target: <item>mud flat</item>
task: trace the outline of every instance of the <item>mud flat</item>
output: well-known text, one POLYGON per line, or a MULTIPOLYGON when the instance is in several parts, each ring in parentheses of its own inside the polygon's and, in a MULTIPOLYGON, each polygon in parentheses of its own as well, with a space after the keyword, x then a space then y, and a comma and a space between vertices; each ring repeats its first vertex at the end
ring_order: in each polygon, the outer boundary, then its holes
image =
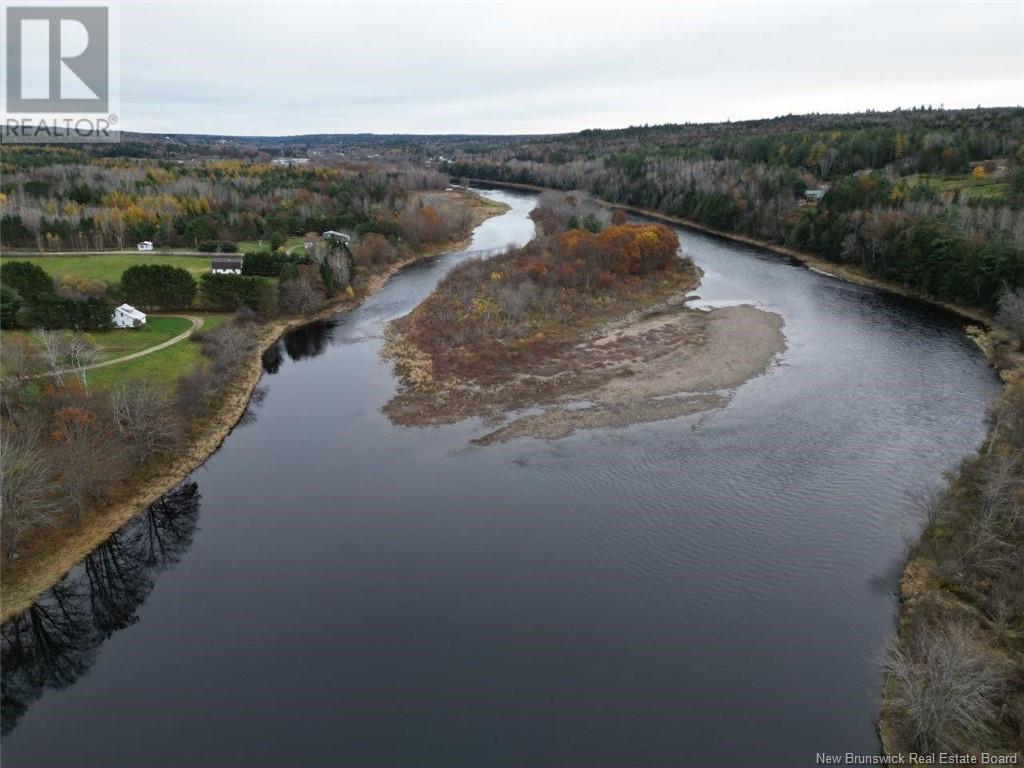
POLYGON ((739 385, 767 370, 785 349, 782 316, 746 305, 704 311, 688 308, 686 295, 681 294, 604 322, 572 339, 553 345, 539 359, 522 356, 506 368, 475 379, 435 375, 431 357, 407 338, 401 320, 389 326, 384 354, 394 361, 403 389, 383 409, 395 423, 408 426, 430 426, 480 416, 492 430, 473 442, 487 444, 523 437, 559 439, 581 429, 625 427, 632 424, 658 421, 726 406, 739 385))

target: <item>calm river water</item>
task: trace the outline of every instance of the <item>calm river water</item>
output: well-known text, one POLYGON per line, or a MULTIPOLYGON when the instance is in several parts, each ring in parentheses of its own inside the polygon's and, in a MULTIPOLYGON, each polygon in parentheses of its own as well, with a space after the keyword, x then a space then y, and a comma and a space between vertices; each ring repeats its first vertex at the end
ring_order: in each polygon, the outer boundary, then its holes
MULTIPOLYGON (((985 406, 998 389, 995 378, 955 321, 927 307, 838 281, 768 253, 682 230, 683 247, 706 272, 700 295, 709 302, 751 302, 784 315, 788 349, 775 369, 741 387, 725 410, 650 425, 581 433, 553 443, 525 440, 480 449, 467 444, 482 429, 474 422, 433 429, 398 429, 379 412, 396 388, 390 368, 378 359, 383 325, 413 308, 464 254, 452 253, 406 268, 355 312, 292 334, 264 358, 267 371, 249 417, 186 485, 124 528, 27 614, 4 627, 4 766, 342 765, 347 766, 566 766, 813 765, 815 752, 877 752, 873 723, 881 678, 877 658, 894 621, 896 581, 905 544, 920 529, 913 499, 981 442, 985 406)), ((530 240, 532 195, 486 192, 513 208, 476 229, 471 251, 530 240)))

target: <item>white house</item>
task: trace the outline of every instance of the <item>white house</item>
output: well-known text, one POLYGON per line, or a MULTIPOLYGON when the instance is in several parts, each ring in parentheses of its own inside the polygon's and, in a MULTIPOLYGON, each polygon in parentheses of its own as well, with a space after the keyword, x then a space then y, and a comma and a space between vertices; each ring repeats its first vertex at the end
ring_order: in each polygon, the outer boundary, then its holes
POLYGON ((339 240, 343 242, 347 242, 351 240, 350 235, 339 231, 329 230, 322 233, 322 237, 325 239, 332 239, 339 240))
POLYGON ((215 274, 242 274, 242 258, 238 257, 216 257, 211 260, 211 271, 215 274))
POLYGON ((145 325, 147 318, 146 314, 136 309, 128 304, 123 304, 114 309, 113 320, 114 325, 119 328, 136 328, 145 325))
POLYGON ((138 242, 137 247, 138 251, 153 251, 153 243, 147 240, 147 241, 138 242))

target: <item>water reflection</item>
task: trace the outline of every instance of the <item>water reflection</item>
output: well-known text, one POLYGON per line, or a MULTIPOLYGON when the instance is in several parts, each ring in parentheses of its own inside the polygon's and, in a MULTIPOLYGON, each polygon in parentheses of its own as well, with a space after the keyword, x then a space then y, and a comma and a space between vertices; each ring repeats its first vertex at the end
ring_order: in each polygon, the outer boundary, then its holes
POLYGON ((272 375, 278 372, 283 362, 283 357, 282 346, 280 342, 277 342, 265 350, 262 356, 262 365, 264 372, 272 375))
POLYGON ((250 398, 242 415, 237 423, 236 428, 254 424, 257 420, 257 412, 264 402, 267 395, 267 387, 263 385, 259 385, 254 388, 250 395, 250 398))
MULTIPOLYGON (((679 765, 806 765, 809 743, 865 754, 877 749, 878 654, 892 628, 895 571, 911 499, 982 440, 984 403, 999 387, 974 346, 950 323, 876 293, 797 269, 769 254, 684 232, 684 245, 706 273, 699 293, 708 301, 753 300, 785 316, 788 347, 784 363, 740 388, 731 404, 694 428, 688 419, 575 436, 550 444, 532 440, 468 450, 479 426, 470 422, 428 430, 401 430, 377 413, 395 387, 390 364, 379 359, 381 327, 416 306, 466 253, 455 253, 400 272, 333 328, 305 329, 296 350, 324 349, 325 354, 288 369, 284 341, 257 423, 235 432, 203 469, 203 534, 183 567, 137 610, 143 621, 105 646, 103 660, 63 695, 52 690, 3 742, 3 766, 140 766, 223 765, 679 765), (309 344, 310 332, 333 337, 309 344)), ((4 706, 16 714, 42 687, 74 681, 95 656, 97 630, 83 567, 70 604, 89 621, 68 621, 57 594, 19 630, 25 664, 2 660, 11 672, 4 706)), ((473 250, 530 239, 529 200, 501 195, 515 209, 480 225, 473 250)))
POLYGON ((186 482, 157 501, 85 558, 64 579, 41 596, 29 610, 0 627, 0 665, 2 669, 2 733, 7 734, 47 688, 58 689, 70 686, 94 664, 103 641, 115 632, 137 622, 137 612, 152 589, 156 574, 175 565, 191 545, 198 521, 201 496, 196 482, 186 482))
POLYGON ((272 375, 279 371, 285 356, 294 361, 320 356, 325 352, 333 338, 338 323, 336 319, 312 321, 286 334, 282 338, 263 353, 262 364, 264 372, 272 375))
POLYGON ((306 358, 315 357, 323 354, 332 338, 337 322, 332 320, 316 321, 302 326, 284 336, 283 341, 284 348, 290 359, 296 361, 306 358))

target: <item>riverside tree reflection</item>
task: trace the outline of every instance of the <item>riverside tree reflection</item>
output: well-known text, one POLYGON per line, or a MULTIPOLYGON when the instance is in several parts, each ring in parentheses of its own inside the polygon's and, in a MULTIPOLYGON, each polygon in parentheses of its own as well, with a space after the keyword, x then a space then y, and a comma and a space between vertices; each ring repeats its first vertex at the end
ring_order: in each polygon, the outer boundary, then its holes
POLYGON ((337 322, 333 320, 312 321, 289 332, 262 353, 262 367, 264 372, 271 375, 278 373, 287 355, 288 359, 295 361, 324 354, 333 337, 337 322))
POLYGON ((60 689, 71 685, 93 665, 103 641, 115 632, 138 621, 137 611, 152 589, 157 574, 175 565, 191 545, 198 520, 201 496, 196 482, 186 482, 162 497, 89 554, 63 580, 39 597, 32 607, 0 627, 0 664, 2 668, 2 732, 7 734, 47 688, 60 689))
POLYGON ((306 324, 286 334, 282 340, 285 351, 290 359, 295 361, 323 354, 333 337, 336 326, 336 322, 332 320, 321 320, 306 324))

